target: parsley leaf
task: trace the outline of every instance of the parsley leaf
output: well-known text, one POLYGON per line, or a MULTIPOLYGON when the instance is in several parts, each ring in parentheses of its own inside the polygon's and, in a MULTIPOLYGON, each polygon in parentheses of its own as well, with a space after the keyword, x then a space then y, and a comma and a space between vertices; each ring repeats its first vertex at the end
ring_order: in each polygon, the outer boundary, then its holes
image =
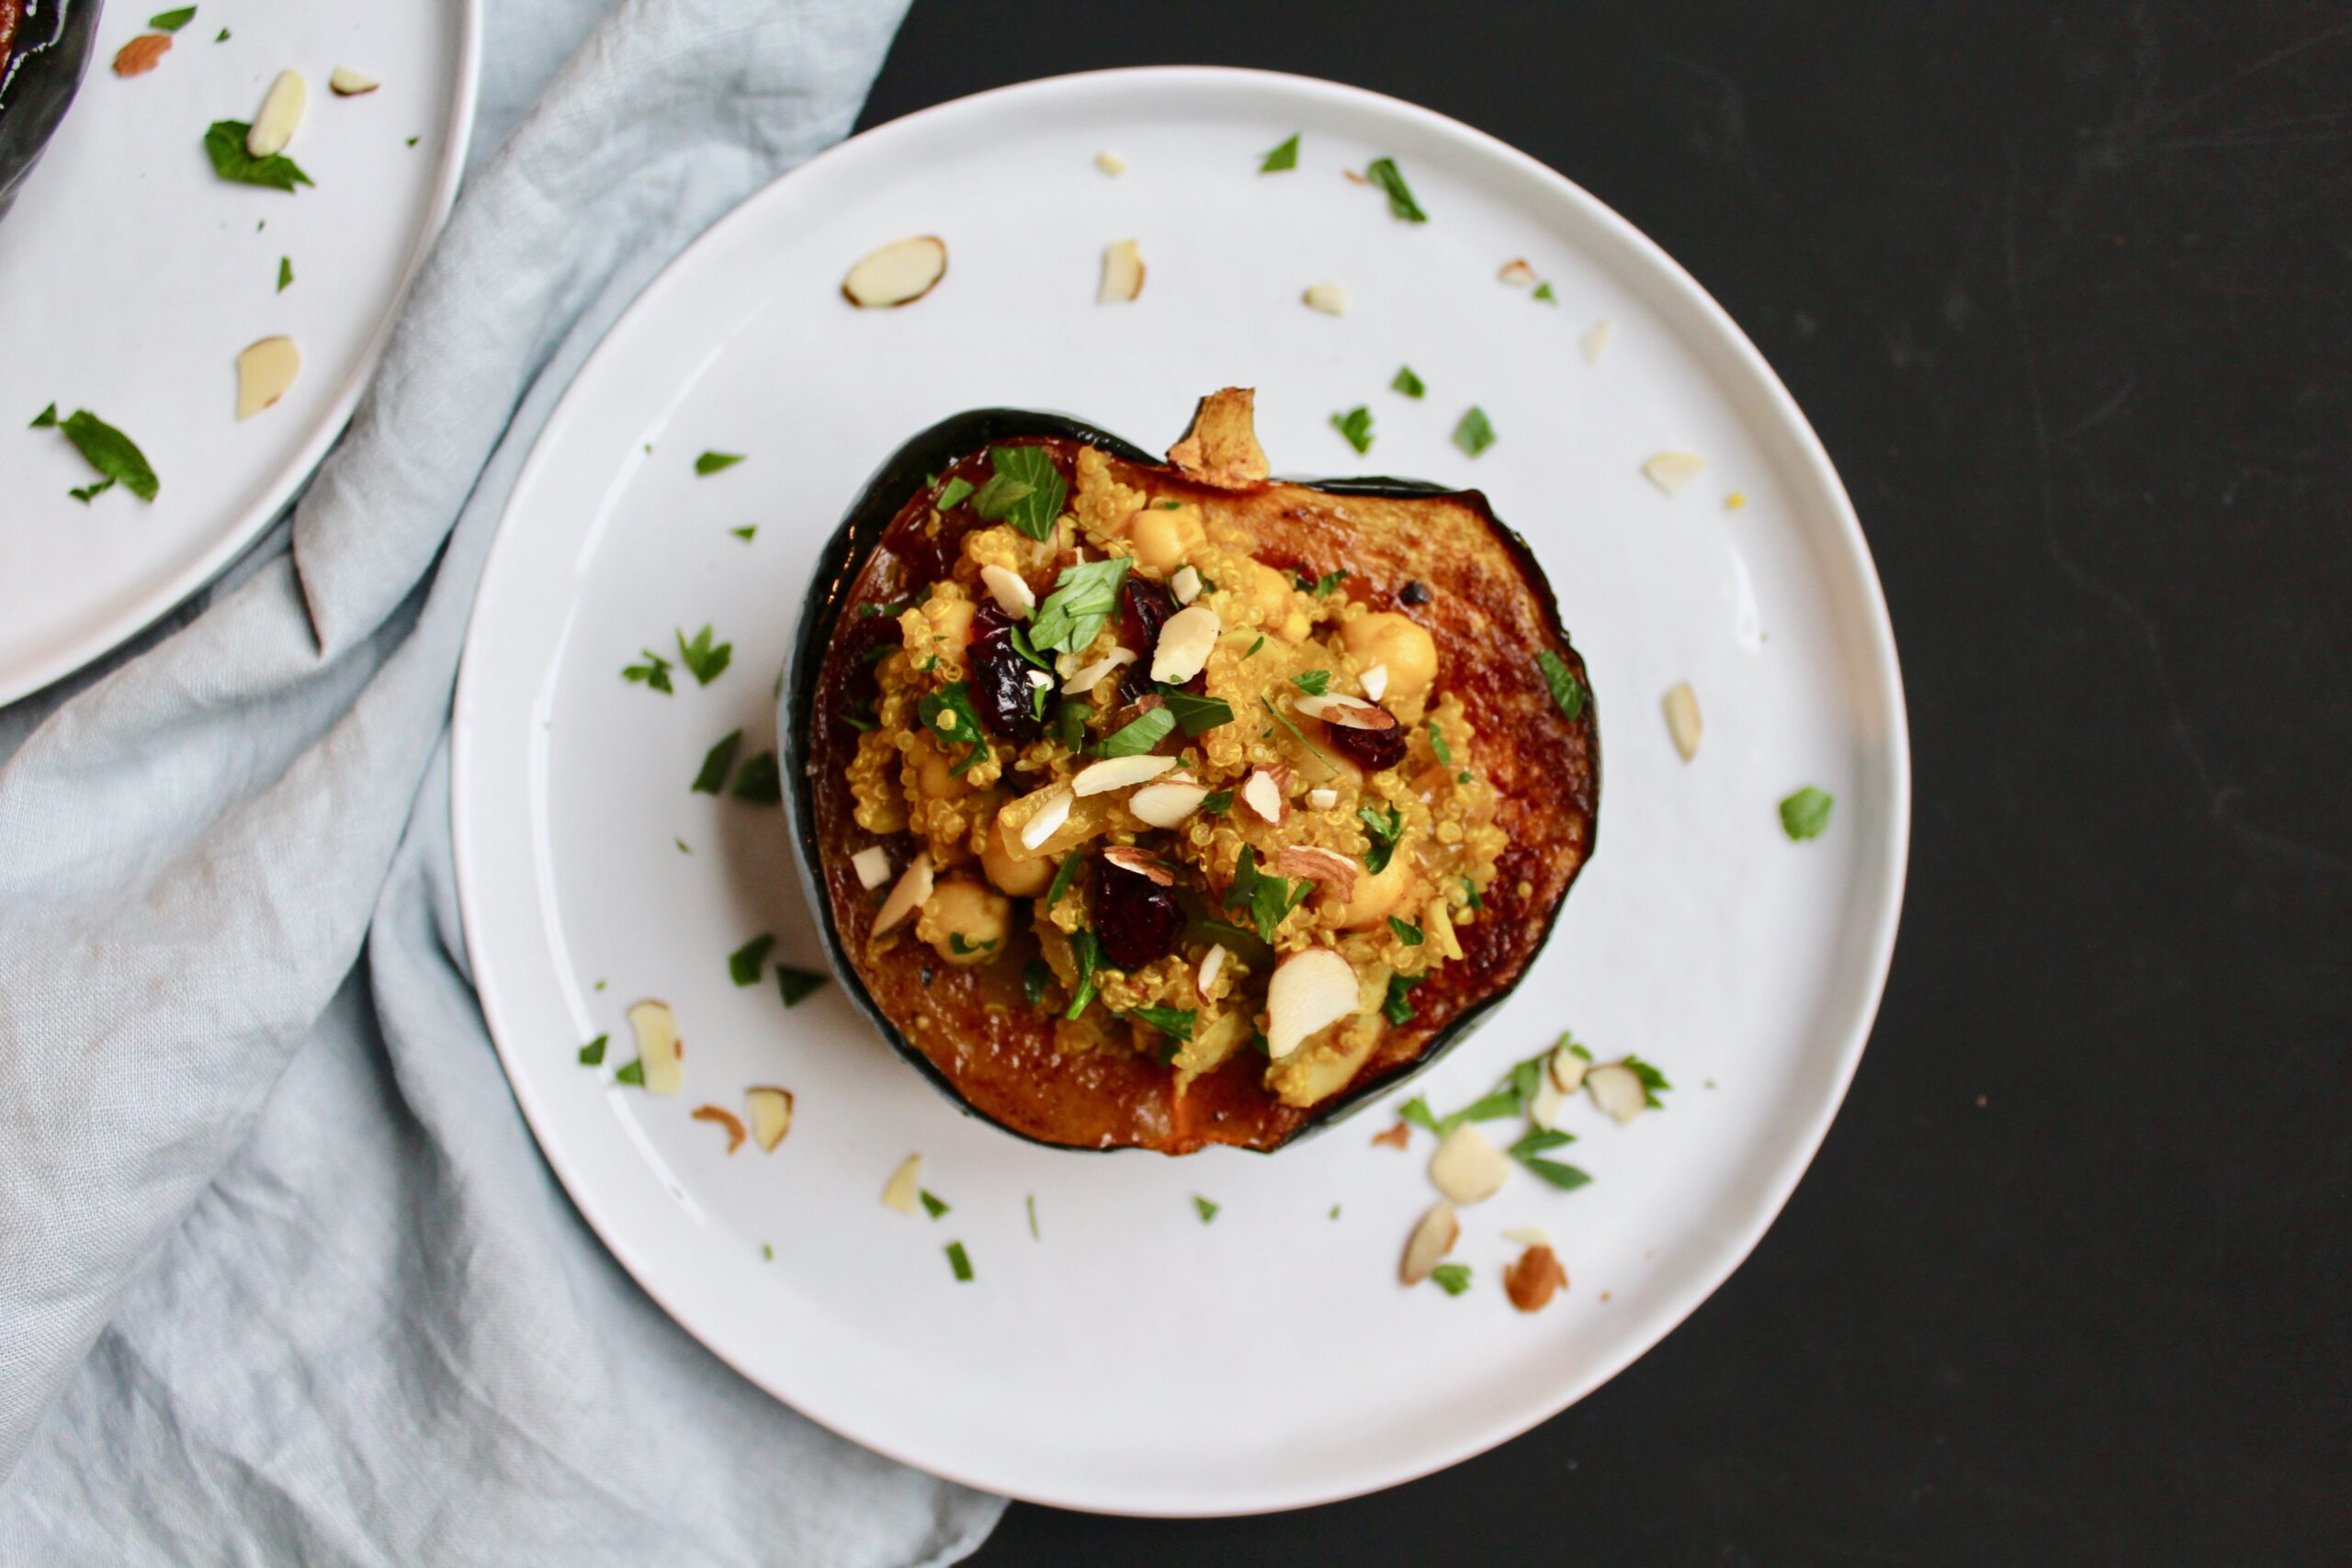
POLYGON ((774 947, 775 940, 772 934, 763 933, 729 955, 728 962, 730 977, 738 987, 747 987, 758 982, 769 953, 774 947))
MULTIPOLYGON (((57 423, 60 430, 106 481, 119 483, 144 501, 153 502, 160 490, 158 479, 139 447, 127 435, 85 410, 79 410, 57 423)), ((105 486, 93 487, 92 494, 105 486)))
POLYGON ((1387 925, 1395 935, 1408 947, 1418 947, 1424 943, 1425 934, 1421 927, 1392 915, 1387 918, 1387 925))
POLYGON ((1294 677, 1292 683, 1309 694, 1319 696, 1328 694, 1330 671, 1318 670, 1302 673, 1294 677))
POLYGON ((691 786, 691 792, 718 795, 721 792, 742 739, 742 732, 739 729, 728 734, 709 749, 691 786))
POLYGON ((991 447, 989 457, 994 473, 973 500, 973 509, 987 522, 1005 521, 1034 540, 1044 541, 1051 536, 1067 495, 1067 484, 1044 447, 1030 446, 991 447))
POLYGON ((105 478, 86 486, 68 490, 69 497, 85 505, 96 495, 113 487, 117 481, 111 478, 105 478))
POLYGON ((204 137, 204 146, 217 175, 224 179, 292 193, 297 186, 314 184, 294 162, 281 153, 256 159, 246 151, 246 139, 251 128, 249 122, 223 120, 211 123, 204 137))
POLYGON ((1474 405, 1463 414, 1453 434, 1453 443, 1467 456, 1475 458, 1494 444, 1496 436, 1488 418, 1479 407, 1474 405))
POLYGON ((1190 1042, 1193 1038, 1197 1010, 1158 1007, 1140 1007, 1127 1015, 1178 1041, 1190 1042))
POLYGON ((1303 569, 1295 570, 1295 581, 1300 590, 1313 592, 1317 598, 1326 597, 1348 577, 1349 573, 1346 569, 1339 569, 1317 578, 1310 578, 1303 569))
POLYGON ((1404 826, 1400 808, 1393 805, 1378 807, 1359 807, 1357 816, 1364 822, 1369 841, 1364 859, 1367 869, 1376 875, 1385 870, 1401 838, 1404 826))
POLYGON ((1792 842, 1816 839, 1826 829, 1835 798, 1815 787, 1808 785, 1789 795, 1780 803, 1779 810, 1785 834, 1792 842))
POLYGON ((694 466, 696 476, 707 477, 745 460, 746 455, 707 450, 696 457, 694 466))
POLYGON ((1427 222, 1429 217, 1418 205, 1393 158, 1382 157, 1370 162, 1365 171, 1366 178, 1382 188, 1386 193, 1392 213, 1396 218, 1414 223, 1427 222))
POLYGON ((1071 933, 1069 941, 1078 973, 1078 984, 1071 1002, 1064 1016, 1069 1021, 1076 1021, 1094 998, 1097 991, 1095 974, 1101 959, 1100 943, 1093 931, 1082 929, 1071 933))
POLYGON ((1299 133, 1295 133, 1286 140, 1262 155, 1260 171, 1261 175, 1292 170, 1296 167, 1300 139, 1299 133))
POLYGON ((1391 383, 1391 389, 1409 398, 1419 399, 1425 395, 1426 385, 1408 365, 1400 367, 1391 383))
POLYGON ((1433 753, 1440 763, 1450 766, 1453 761, 1451 751, 1437 723, 1433 719, 1427 722, 1427 732, 1430 740, 1433 753))
POLYGON ((1547 280, 1539 284, 1531 297, 1536 300, 1556 303, 1556 296, 1552 284, 1547 280))
POLYGON ((1194 1195, 1193 1202, 1202 1223, 1205 1224, 1213 1221, 1220 1211, 1220 1205, 1202 1196, 1194 1195))
MULTIPOLYGON (((1585 689, 1575 673, 1556 653, 1545 649, 1537 654, 1537 661, 1546 685, 1555 703, 1564 716, 1574 722, 1580 715, 1586 700, 1585 689)), ((1826 820, 1827 797, 1824 796, 1823 817, 1826 820)), ((1782 808, 1785 822, 1788 806, 1784 801, 1782 808)))
POLYGON ((593 1040, 579 1049, 578 1057, 580 1064, 593 1066, 601 1065, 605 1057, 609 1038, 608 1034, 601 1033, 593 1040))
POLYGON ((774 750, 763 750, 746 760, 737 773, 731 793, 732 798, 756 805, 780 805, 782 797, 780 770, 774 750))
POLYGON ((294 274, 290 263, 290 257, 281 255, 276 291, 281 293, 294 281, 294 274))
POLYGON ((950 479, 942 490, 934 503, 935 508, 942 512, 951 511, 961 504, 974 493, 975 487, 967 479, 959 476, 950 479))
POLYGON ((1343 413, 1334 412, 1330 417, 1330 423, 1359 455, 1367 454, 1373 443, 1373 417, 1367 406, 1360 405, 1343 413))
POLYGON ((753 525, 729 529, 730 535, 748 544, 755 539, 757 525, 753 525))
POLYGON ((1213 792, 1204 798, 1199 808, 1201 814, 1211 817, 1221 815, 1230 809, 1234 794, 1229 790, 1213 792))
POLYGON ((962 1241, 949 1243, 944 1250, 956 1280, 959 1282, 971 1282, 976 1276, 962 1241))
POLYGON ((1024 998, 1033 1010, 1041 1007, 1046 987, 1052 977, 1049 966, 1041 959, 1033 958, 1024 964, 1022 973, 1022 982, 1024 998))
POLYGON ((1054 591, 1042 602, 1030 626, 1032 645, 1041 650, 1082 651, 1094 640, 1111 614, 1117 608, 1121 589, 1131 564, 1130 558, 1117 557, 1075 564, 1059 573, 1054 591))
POLYGON ((949 772, 958 777, 989 757, 990 751, 966 682, 954 682, 922 697, 917 707, 921 723, 946 747, 968 746, 969 751, 949 772))
POLYGON ((167 33, 175 33, 197 15, 197 7, 192 6, 165 11, 155 15, 149 19, 148 26, 156 30, 167 33))
POLYGON ((936 1220, 950 1212, 950 1205, 926 1190, 920 1190, 918 1195, 921 1202, 932 1219, 936 1220))
POLYGON ((1429 1278, 1442 1289, 1449 1297, 1460 1297, 1469 1289, 1472 1276, 1472 1269, 1468 1265, 1457 1263, 1442 1263, 1430 1269, 1429 1278))
MULTIPOLYGON (((1408 993, 1427 979, 1427 976, 1408 976, 1399 974, 1391 976, 1383 1006, 1383 1014, 1390 1023, 1400 1026, 1412 1021, 1416 1014, 1408 993)), ((1437 1131, 1433 1123, 1430 1130, 1437 1131)))
POLYGON ((1172 708, 1163 706, 1146 711, 1094 745, 1091 750, 1098 757, 1114 758, 1148 753, 1177 727, 1177 716, 1172 708))
POLYGON ((646 663, 626 666, 622 672, 625 681, 634 683, 642 683, 653 690, 667 694, 673 693, 673 689, 669 672, 672 667, 671 662, 649 650, 642 650, 646 663))
POLYGON ((1558 1131, 1533 1130, 1506 1149, 1506 1154, 1530 1172, 1562 1190, 1572 1190, 1589 1182, 1591 1178, 1578 1168, 1540 1157, 1544 1152, 1575 1142, 1573 1135, 1558 1131))
POLYGON ((1045 908, 1049 912, 1072 885, 1083 860, 1082 852, 1074 849, 1063 858, 1046 895, 1045 908))
POLYGON ((616 1071, 615 1083, 641 1087, 644 1081, 642 1059, 639 1057, 623 1066, 616 1071))
POLYGON ((1621 1064, 1634 1072, 1644 1086, 1645 1108, 1663 1109, 1662 1103, 1657 1097, 1659 1092, 1669 1091, 1673 1088, 1657 1067, 1630 1054, 1622 1059, 1621 1064))
POLYGON ((1259 635, 1242 657, 1245 661, 1261 649, 1267 640, 1263 635, 1259 635))
POLYGON ((1338 777, 1340 772, 1325 754, 1306 739, 1293 721, 1274 708, 1269 700, 1261 696, 1259 701, 1267 713, 1325 767, 1329 776, 1338 777))
POLYGON ((56 405, 52 400, 30 423, 29 428, 37 429, 55 427, 59 423, 56 405))
POLYGON ((997 946, 997 940, 991 939, 974 944, 960 931, 950 931, 950 952, 959 956, 989 952, 997 946))
POLYGON ((790 1009, 825 985, 829 979, 825 974, 781 964, 775 966, 784 1007, 790 1009))
POLYGON ((1483 910, 1485 905, 1479 890, 1473 879, 1466 877, 1462 879, 1466 902, 1469 908, 1475 910, 1483 910))
POLYGON ((707 623, 690 642, 681 629, 676 631, 676 638, 684 664, 695 677, 699 686, 707 686, 728 668, 731 659, 731 643, 718 643, 714 647, 712 626, 707 623))
POLYGON ((1224 900, 1225 907, 1246 912, 1262 940, 1271 945, 1280 923, 1311 893, 1316 884, 1310 879, 1290 880, 1258 871, 1253 846, 1244 845, 1224 900))
POLYGON ((1196 737, 1211 729, 1233 721, 1235 716, 1228 703, 1223 698, 1196 695, 1178 690, 1170 690, 1162 694, 1165 710, 1173 715, 1188 737, 1196 737))

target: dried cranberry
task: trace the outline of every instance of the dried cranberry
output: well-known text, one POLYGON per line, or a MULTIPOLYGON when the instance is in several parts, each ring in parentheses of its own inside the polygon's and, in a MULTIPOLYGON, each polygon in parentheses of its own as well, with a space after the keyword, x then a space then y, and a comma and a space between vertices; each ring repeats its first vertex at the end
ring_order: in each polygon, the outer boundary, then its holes
POLYGON ((1131 703, 1154 689, 1148 672, 1161 628, 1178 608, 1167 588, 1156 581, 1138 577, 1130 570, 1121 590, 1121 645, 1137 652, 1138 658, 1125 668, 1118 692, 1123 700, 1131 703))
POLYGON ((1427 603, 1431 597, 1430 590, 1417 579, 1404 584, 1398 593, 1399 603, 1408 606, 1416 606, 1427 603))
POLYGON ((1098 860, 1094 867, 1091 903, 1095 933, 1107 962, 1122 970, 1138 970, 1171 952, 1185 920, 1173 888, 1159 886, 1143 875, 1098 860))
POLYGON ((1030 741, 1043 734, 1043 720, 1037 716, 1030 672, 1037 668, 1016 652, 1011 638, 1015 623, 995 605, 986 604, 975 614, 967 655, 971 674, 969 687, 975 706, 988 728, 1016 741, 1030 741))
POLYGON ((1392 719, 1387 728, 1357 728, 1336 723, 1325 724, 1326 739, 1332 750, 1351 760, 1367 774, 1396 766, 1406 756, 1408 745, 1404 728, 1392 719))

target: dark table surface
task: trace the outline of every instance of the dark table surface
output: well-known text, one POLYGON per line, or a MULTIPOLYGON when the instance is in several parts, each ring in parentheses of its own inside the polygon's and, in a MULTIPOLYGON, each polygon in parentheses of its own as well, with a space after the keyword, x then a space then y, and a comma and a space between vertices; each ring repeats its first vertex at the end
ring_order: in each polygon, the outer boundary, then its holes
POLYGON ((1770 1235, 1735 1279, 1661 1346, 1582 1404, 1494 1453, 1377 1496, 1284 1516, 1188 1524, 1103 1519, 1015 1505, 976 1563, 2344 1563, 2352 1553, 2352 4, 1604 0, 1393 4, 917 0, 865 122, 1015 80, 1118 64, 1216 62, 1319 74, 1411 99, 1493 132, 1566 173, 1649 232, 1715 294, 1780 371, 1824 438, 1862 516, 1892 604, 1911 709, 1917 802, 1905 924, 1873 1042, 1828 1143, 1770 1235))

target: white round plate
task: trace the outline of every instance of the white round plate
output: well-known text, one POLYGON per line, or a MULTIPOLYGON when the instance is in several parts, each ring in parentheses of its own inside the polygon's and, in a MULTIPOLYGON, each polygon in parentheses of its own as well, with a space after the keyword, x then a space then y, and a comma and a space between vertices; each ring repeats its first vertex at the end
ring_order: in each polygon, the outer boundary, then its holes
POLYGON ((0 705, 50 683, 129 638, 210 580, 266 527, 304 481, 345 425, 377 360, 402 288, 448 210, 463 166, 475 95, 480 21, 477 0, 369 6, 201 4, 154 71, 123 79, 109 69, 116 51, 166 4, 108 6, 81 92, 0 227, 0 705), (288 152, 315 184, 290 194, 220 179, 202 148, 207 126, 220 119, 251 120, 280 69, 305 76, 310 107, 288 152), (62 416, 85 408, 136 441, 161 479, 152 504, 116 486, 84 505, 67 493, 96 476, 58 430, 26 427, 51 401, 62 416), (251 342, 291 336, 304 357, 299 381, 276 407, 237 422, 235 358, 251 342), (339 63, 378 79, 378 91, 346 98, 331 94, 327 78, 339 63), (293 283, 279 291, 280 258, 291 262, 293 283))
POLYGON ((1591 197, 1521 153, 1435 114, 1354 89, 1280 75, 1176 67, 1073 76, 985 94, 880 127, 778 181, 707 233, 639 299, 580 376, 529 461, 488 565, 458 688, 454 812, 467 935, 483 1004, 517 1097, 555 1170, 613 1252, 682 1325, 755 1382, 844 1436, 940 1474, 1027 1499, 1093 1510, 1192 1516, 1294 1507, 1385 1486, 1471 1456, 1562 1409, 1657 1341, 1736 1266, 1786 1199, 1832 1117, 1871 1026, 1895 930, 1908 829, 1907 743, 1892 635, 1861 533, 1818 443, 1769 368, 1713 302, 1659 251, 1591 197), (1571 1028, 1605 1057, 1635 1052, 1671 1077, 1666 1109, 1621 1128, 1579 1105, 1569 1123, 1592 1185, 1566 1194, 1523 1176, 1467 1215, 1458 1257, 1476 1271, 1464 1296, 1396 1283, 1404 1237, 1430 1201, 1425 1135, 1405 1155, 1367 1145, 1385 1111, 1270 1158, 1219 1149, 1179 1160, 1033 1147, 955 1111, 828 987, 787 1012, 771 978, 738 989, 728 954, 763 931, 788 963, 821 967, 779 810, 689 792, 707 747, 740 728, 746 755, 772 745, 777 674, 818 549, 866 476, 902 439, 950 412, 988 404, 1060 409, 1156 447, 1180 435, 1198 394, 1229 383, 1257 387, 1261 435, 1280 473, 1413 475, 1485 490, 1544 560, 1597 690, 1606 762, 1598 851, 1539 965, 1479 1034, 1417 1086, 1442 1111, 1571 1028), (930 297, 897 311, 853 310, 837 291, 850 263, 887 240, 944 235, 951 267, 930 297), (634 1053, 622 1010, 646 996, 672 1002, 687 1042, 684 1093, 661 1100, 610 1081, 634 1053), (1540 1316, 1516 1314, 1498 1286, 1510 1227, 1536 1224, 1555 1238, 1573 1286, 1540 1316), (622 680, 623 667, 708 623, 734 652, 725 673, 667 695, 622 680), (773 1156, 689 1116, 762 1083, 796 1092, 797 1122, 773 1156), (1136 303, 1094 304, 1101 247, 1134 236, 1149 271, 1136 303), (1410 226, 1341 172, 1394 155, 1430 220, 1410 226), (951 1211, 935 1220, 883 1208, 883 1183, 911 1151, 951 1211), (1697 688, 1707 730, 1695 762, 1677 759, 1658 705, 1678 681, 1697 688), (1837 796, 1826 837, 1791 843, 1776 805, 1805 784, 1837 796), (1669 500, 1640 470, 1666 448, 1703 455, 1702 478, 1669 500), (1359 458, 1328 422, 1360 402, 1374 410, 1377 445, 1359 458), (1473 402, 1499 437, 1473 461, 1448 438, 1473 402), (1332 278, 1351 294, 1343 319, 1304 309, 1301 289, 1332 278), (1555 304, 1497 279, 1521 255, 1554 285, 1555 304), (1261 176, 1259 155, 1297 131, 1298 168, 1261 176), (1614 331, 1597 366, 1577 346, 1599 318, 1614 331), (1430 389, 1419 402, 1387 389, 1408 362, 1430 389), (942 1249, 959 1240, 978 1278, 957 1283, 942 1249), (612 1036, 602 1068, 579 1065, 581 1044, 612 1036), (706 448, 748 459, 698 479, 706 448))

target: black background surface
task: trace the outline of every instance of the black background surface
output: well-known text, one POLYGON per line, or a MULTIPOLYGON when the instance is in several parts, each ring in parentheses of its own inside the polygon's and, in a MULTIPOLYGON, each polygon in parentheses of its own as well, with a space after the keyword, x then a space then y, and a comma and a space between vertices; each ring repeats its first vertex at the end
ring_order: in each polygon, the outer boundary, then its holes
POLYGON ((1657 239, 1721 300, 1779 370, 1822 435, 1860 512, 1890 599, 1911 707, 1917 807, 1905 922, 1873 1044, 1821 1156, 1753 1259, 1674 1336, 1589 1399, 1500 1450, 1385 1495, 1286 1516, 1186 1524, 1095 1518, 1016 1505, 976 1563, 2311 1563, 2352 1562, 2352 6, 1791 3, 1105 4, 1103 0, 917 0, 864 123, 1025 77, 1135 63, 1219 62, 1325 75, 1414 100, 1492 132, 1566 173, 1657 239))

